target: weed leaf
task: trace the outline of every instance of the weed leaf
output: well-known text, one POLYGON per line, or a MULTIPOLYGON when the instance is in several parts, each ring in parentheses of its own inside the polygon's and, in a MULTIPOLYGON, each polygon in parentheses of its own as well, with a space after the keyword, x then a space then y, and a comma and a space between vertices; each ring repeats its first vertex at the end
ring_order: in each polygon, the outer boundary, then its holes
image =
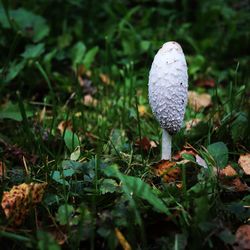
POLYGON ((67 129, 65 130, 64 141, 65 143, 70 152, 73 152, 74 151, 76 147, 80 146, 80 142, 78 136, 74 133, 71 131, 67 129))
POLYGON ((228 149, 226 145, 222 142, 218 142, 211 144, 207 147, 208 151, 211 155, 215 161, 216 165, 220 168, 222 168, 226 166, 228 161, 228 149))
POLYGON ((131 197, 135 196, 148 201, 154 208, 160 212, 165 213, 169 215, 170 214, 168 209, 165 205, 162 200, 157 197, 153 190, 149 185, 139 178, 131 176, 128 176, 121 173, 116 165, 112 165, 104 169, 104 173, 108 176, 110 177, 112 176, 118 178, 121 182, 123 189, 127 195, 131 197))
POLYGON ((44 53, 45 49, 44 47, 45 47, 44 43, 38 43, 40 44, 32 45, 28 45, 25 47, 25 51, 21 54, 22 57, 26 59, 30 59, 39 57, 40 55, 44 53))
POLYGON ((87 52, 84 58, 83 63, 86 68, 89 69, 93 62, 95 57, 99 50, 100 49, 96 46, 94 47, 87 52))
MULTIPOLYGON (((23 119, 23 118, 19 109, 19 106, 11 103, 12 102, 10 102, 6 104, 2 110, 0 110, 0 119, 9 119, 17 121, 22 121, 23 119)), ((31 117, 33 115, 32 112, 26 110, 26 115, 27 117, 31 117)))

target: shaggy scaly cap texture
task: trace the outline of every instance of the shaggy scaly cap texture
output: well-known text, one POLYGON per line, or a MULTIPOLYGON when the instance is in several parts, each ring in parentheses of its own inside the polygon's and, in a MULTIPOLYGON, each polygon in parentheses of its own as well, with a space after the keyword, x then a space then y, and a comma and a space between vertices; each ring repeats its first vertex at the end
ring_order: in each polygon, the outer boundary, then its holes
POLYGON ((181 47, 178 43, 170 41, 164 44, 155 56, 151 68, 149 76, 149 100, 153 113, 160 124, 162 128, 166 129, 169 134, 174 134, 180 130, 184 116, 186 104, 187 104, 188 82, 187 66, 184 54, 181 47))

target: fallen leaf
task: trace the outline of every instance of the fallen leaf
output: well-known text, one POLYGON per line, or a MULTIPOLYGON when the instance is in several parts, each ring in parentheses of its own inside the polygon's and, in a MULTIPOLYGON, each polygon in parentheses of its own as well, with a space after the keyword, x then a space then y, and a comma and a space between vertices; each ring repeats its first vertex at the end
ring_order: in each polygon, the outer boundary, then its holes
POLYGON ((138 108, 139 116, 141 117, 145 116, 146 112, 147 114, 147 110, 146 106, 142 105, 139 105, 138 108))
POLYGON ((220 176, 221 177, 233 177, 237 176, 237 172, 235 170, 232 166, 228 164, 225 168, 221 169, 220 168, 218 172, 220 176))
POLYGON ((82 75, 86 75, 87 77, 91 77, 92 73, 91 71, 86 68, 82 63, 77 69, 77 75, 78 77, 82 75))
POLYGON ((111 81, 108 75, 101 73, 100 72, 99 76, 102 82, 107 85, 113 84, 113 81, 111 81))
POLYGON ((39 122, 43 122, 46 114, 46 108, 44 105, 43 109, 39 112, 39 122))
POLYGON ((1 205, 4 211, 5 215, 12 223, 16 225, 20 225, 23 221, 29 212, 32 207, 41 202, 43 196, 44 190, 47 184, 48 183, 34 183, 26 184, 24 183, 17 186, 13 186, 11 190, 8 192, 4 192, 3 195, 1 205))
POLYGON ((124 250, 130 250, 132 249, 130 245, 124 236, 118 228, 115 228, 115 234, 117 238, 123 249, 124 250))
POLYGON ((198 78, 195 82, 195 86, 196 85, 200 87, 208 87, 213 88, 215 86, 215 82, 214 79, 199 78, 199 80, 198 78))
POLYGON ((243 170, 246 175, 250 175, 250 154, 246 154, 244 155, 240 155, 238 162, 239 165, 243 170))
POLYGON ((73 126, 71 121, 69 120, 65 121, 61 121, 58 125, 57 127, 61 134, 63 134, 65 131, 67 129, 71 131, 73 130, 73 126))
POLYGON ((183 154, 192 156, 196 159, 194 159, 197 164, 205 168, 208 168, 206 161, 200 156, 198 154, 192 146, 190 146, 185 148, 188 148, 180 151, 172 157, 174 160, 178 161, 177 164, 184 164, 189 162, 191 161, 186 158, 184 160, 183 155, 183 154))
POLYGON ((172 158, 177 161, 183 159, 182 156, 182 154, 189 154, 193 156, 195 156, 198 154, 192 149, 183 149, 185 150, 178 151, 172 158))
POLYGON ((242 225, 237 229, 236 234, 236 238, 234 246, 234 250, 249 250, 250 248, 250 225, 242 225))
POLYGON ((154 167, 154 171, 156 175, 156 176, 163 177, 164 182, 168 183, 178 181, 176 180, 180 180, 180 176, 181 170, 178 166, 177 168, 176 162, 169 161, 165 160, 161 160, 161 161, 157 163, 154 167))
POLYGON ((6 176, 6 170, 7 172, 6 165, 3 163, 5 162, 0 161, 0 181, 2 181, 6 176))
POLYGON ((135 143, 135 145, 145 151, 149 151, 152 147, 153 148, 157 147, 156 143, 154 141, 150 141, 147 137, 144 137, 140 140, 139 138, 135 143))
POLYGON ((237 177, 238 175, 234 168, 230 165, 228 164, 225 168, 221 169, 218 169, 214 168, 214 173, 218 174, 218 176, 221 182, 225 185, 233 189, 233 191, 238 192, 244 192, 249 190, 249 188, 247 184, 242 181, 239 177, 237 177))
POLYGON ((231 183, 230 182, 230 186, 232 186, 235 190, 237 192, 244 192, 249 190, 249 188, 247 184, 242 182, 238 176, 237 178, 233 179, 231 183))
POLYGON ((176 187, 180 189, 181 189, 183 185, 180 181, 180 183, 176 183, 176 187))
POLYGON ((193 110, 198 111, 204 108, 208 107, 212 105, 212 100, 210 95, 205 93, 203 94, 198 94, 197 92, 193 91, 188 91, 188 102, 190 106, 193 110))
POLYGON ((85 95, 83 100, 83 104, 87 106, 89 106, 96 107, 97 105, 97 99, 93 98, 92 96, 88 94, 89 95, 85 95))
POLYGON ((57 242, 59 245, 63 245, 66 241, 67 239, 67 235, 65 234, 60 230, 58 229, 60 228, 52 228, 54 229, 50 230, 50 232, 53 237, 57 242))
POLYGON ((189 131, 196 126, 197 126, 198 123, 201 122, 201 119, 197 118, 193 118, 195 119, 192 119, 186 122, 186 130, 189 131))
POLYGON ((238 177, 231 179, 225 178, 225 176, 221 175, 219 177, 222 183, 226 186, 232 189, 232 191, 237 192, 245 192, 249 190, 249 188, 247 184, 241 181, 242 180, 238 177))
POLYGON ((157 145, 154 141, 150 141, 151 148, 156 148, 157 146, 157 145))

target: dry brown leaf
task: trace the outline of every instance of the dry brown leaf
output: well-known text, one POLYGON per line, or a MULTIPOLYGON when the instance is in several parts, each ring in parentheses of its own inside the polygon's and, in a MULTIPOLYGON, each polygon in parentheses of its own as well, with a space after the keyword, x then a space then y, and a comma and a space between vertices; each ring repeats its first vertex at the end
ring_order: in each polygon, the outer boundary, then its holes
POLYGON ((195 81, 195 85, 202 87, 209 87, 213 88, 215 86, 215 82, 214 79, 198 78, 200 79, 198 79, 195 81))
POLYGON ((175 154, 172 158, 177 161, 181 159, 183 159, 182 156, 182 154, 189 154, 195 156, 198 154, 193 150, 191 149, 184 149, 180 151, 175 154))
POLYGON ((225 168, 219 170, 218 172, 220 176, 220 177, 224 178, 222 177, 233 177, 237 176, 237 172, 235 170, 232 166, 228 164, 225 168))
POLYGON ((87 68, 83 65, 79 65, 77 69, 77 75, 78 77, 82 75, 86 75, 87 77, 91 77, 92 73, 90 70, 86 69, 87 68))
POLYGON ((73 128, 72 122, 69 120, 67 121, 61 121, 58 125, 57 127, 61 134, 63 134, 66 129, 70 130, 71 132, 73 128))
POLYGON ((173 157, 174 160, 178 161, 177 164, 185 164, 189 162, 190 162, 190 160, 184 159, 182 155, 185 154, 191 155, 194 156, 195 160, 196 163, 201 166, 205 168, 208 168, 206 161, 200 156, 198 154, 195 149, 191 146, 192 147, 184 147, 188 149, 184 149, 175 154, 173 157))
POLYGON ((97 99, 93 98, 92 96, 88 94, 89 95, 85 95, 83 99, 83 104, 87 106, 89 106, 96 107, 97 105, 97 99))
POLYGON ((235 191, 238 192, 244 192, 249 190, 249 188, 247 184, 242 182, 238 176, 237 178, 233 179, 230 186, 234 187, 235 191))
POLYGON ((154 141, 150 141, 147 137, 143 137, 140 141, 140 139, 136 140, 135 145, 136 146, 140 148, 145 151, 149 151, 152 147, 153 148, 157 147, 156 143, 154 141))
POLYGON ((47 183, 32 183, 28 184, 24 183, 17 186, 13 186, 11 190, 8 192, 4 192, 3 195, 1 205, 4 211, 5 215, 12 223, 16 225, 20 225, 23 221, 30 210, 36 204, 41 202, 44 192, 47 183))
POLYGON ((239 165, 243 170, 246 175, 250 175, 250 154, 246 154, 244 155, 240 155, 238 162, 239 165))
POLYGON ((235 170, 231 165, 227 165, 225 168, 217 170, 218 169, 214 168, 214 172, 219 175, 218 176, 221 182, 225 185, 229 187, 233 188, 233 191, 238 192, 244 192, 249 190, 249 188, 247 184, 242 181, 241 180, 238 176, 237 172, 235 170), (229 177, 231 178, 228 178, 229 177))
POLYGON ((212 103, 212 100, 210 95, 205 93, 203 94, 198 94, 197 92, 193 91, 188 91, 188 102, 190 106, 193 110, 198 111, 203 108, 209 107, 212 103))
POLYGON ((147 114, 147 110, 146 106, 142 105, 139 105, 138 108, 139 116, 142 117, 146 115, 147 114))
POLYGON ((242 225, 237 229, 236 234, 236 244, 234 246, 234 250, 249 250, 250 248, 250 225, 242 225))
POLYGON ((59 228, 55 228, 52 230, 50 230, 50 233, 57 242, 59 245, 63 245, 66 241, 67 239, 67 235, 62 232, 59 228))
POLYGON ((197 118, 193 118, 195 119, 192 119, 186 122, 186 130, 188 131, 195 127, 196 125, 197 127, 197 124, 201 122, 201 119, 197 118))
POLYGON ((123 249, 124 250, 130 250, 132 249, 130 245, 124 236, 118 228, 115 228, 115 234, 117 238, 123 249))
POLYGON ((232 179, 224 178, 226 177, 222 175, 218 177, 220 178, 220 179, 223 184, 233 189, 232 190, 232 191, 237 192, 245 192, 249 190, 249 188, 247 184, 241 181, 242 180, 238 177, 232 179))
POLYGON ((6 177, 6 170, 7 172, 6 165, 3 163, 5 162, 0 161, 0 181, 6 177))
POLYGON ((176 165, 176 162, 169 161, 165 160, 161 160, 161 161, 157 163, 154 167, 154 171, 156 175, 156 176, 163 177, 164 182, 168 183, 173 182, 180 180, 180 176, 181 172, 180 168, 176 165))

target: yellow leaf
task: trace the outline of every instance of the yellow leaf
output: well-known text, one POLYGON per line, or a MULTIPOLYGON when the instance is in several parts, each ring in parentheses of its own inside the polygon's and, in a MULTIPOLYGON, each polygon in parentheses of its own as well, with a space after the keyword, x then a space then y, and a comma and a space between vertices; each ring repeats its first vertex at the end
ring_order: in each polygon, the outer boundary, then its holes
POLYGON ((124 236, 118 228, 115 228, 115 233, 118 240, 124 250, 130 250, 132 249, 130 245, 124 236))
POLYGON ((7 218, 11 220, 15 225, 20 225, 23 221, 31 208, 38 203, 41 202, 43 196, 44 190, 47 184, 48 183, 32 183, 28 184, 24 183, 17 186, 13 186, 12 189, 8 192, 4 192, 3 195, 1 205, 7 218))
POLYGON ((147 113, 147 108, 143 105, 139 105, 138 108, 139 115, 142 117, 143 116, 147 113))
POLYGON ((113 81, 111 81, 108 75, 102 73, 101 72, 99 76, 101 80, 104 84, 108 85, 112 84, 113 86, 113 81))
POLYGON ((82 115, 82 113, 81 112, 77 112, 73 115, 75 115, 75 117, 81 117, 82 115))

